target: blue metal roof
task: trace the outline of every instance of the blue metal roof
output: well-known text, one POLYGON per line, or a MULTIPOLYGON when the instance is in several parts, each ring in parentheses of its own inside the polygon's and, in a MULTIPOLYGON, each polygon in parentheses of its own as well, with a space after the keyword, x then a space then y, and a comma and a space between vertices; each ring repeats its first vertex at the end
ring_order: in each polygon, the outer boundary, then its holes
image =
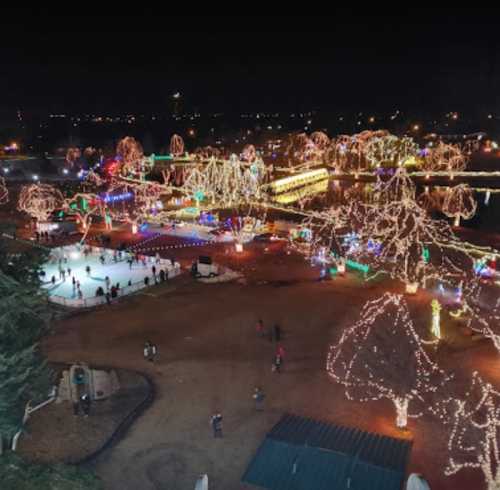
POLYGON ((285 415, 269 433, 242 478, 243 482, 273 490, 400 490, 405 478, 406 466, 411 446, 410 442, 340 426, 315 421, 311 419, 289 415, 285 415))

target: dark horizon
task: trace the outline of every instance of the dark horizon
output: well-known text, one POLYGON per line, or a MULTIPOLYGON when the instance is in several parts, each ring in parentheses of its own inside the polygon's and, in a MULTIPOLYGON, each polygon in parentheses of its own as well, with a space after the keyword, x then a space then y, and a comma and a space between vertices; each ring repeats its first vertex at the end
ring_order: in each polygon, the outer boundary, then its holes
POLYGON ((184 109, 222 112, 320 110, 325 111, 389 111, 393 110, 438 112, 459 111, 480 114, 500 111, 500 79, 496 11, 492 9, 412 9, 404 16, 362 16, 346 9, 338 10, 336 15, 322 17, 275 16, 242 18, 228 16, 158 17, 153 21, 151 16, 111 16, 107 18, 52 16, 47 21, 37 16, 37 9, 19 9, 4 17, 0 40, 0 108, 10 113, 18 108, 36 113, 62 112, 75 113, 137 112, 166 113, 171 110, 172 94, 178 91, 183 95, 184 109))

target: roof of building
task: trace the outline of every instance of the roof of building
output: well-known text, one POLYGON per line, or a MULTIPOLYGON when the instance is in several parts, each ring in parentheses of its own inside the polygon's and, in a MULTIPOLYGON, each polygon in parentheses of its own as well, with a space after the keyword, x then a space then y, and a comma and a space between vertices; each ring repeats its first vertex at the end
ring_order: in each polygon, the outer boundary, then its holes
POLYGON ((353 428, 344 427, 286 414, 268 434, 242 477, 242 482, 273 490, 401 490, 405 478, 406 468, 412 442, 366 432, 353 428))

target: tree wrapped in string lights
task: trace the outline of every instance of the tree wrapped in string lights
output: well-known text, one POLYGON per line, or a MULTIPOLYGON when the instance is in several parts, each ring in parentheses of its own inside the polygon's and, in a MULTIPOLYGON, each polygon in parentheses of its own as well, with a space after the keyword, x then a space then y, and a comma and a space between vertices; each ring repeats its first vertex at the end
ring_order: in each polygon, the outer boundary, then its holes
POLYGON ((236 155, 232 155, 229 159, 220 161, 212 158, 205 167, 192 167, 181 191, 195 199, 198 204, 205 199, 212 207, 227 208, 236 206, 261 199, 264 193, 262 184, 266 177, 267 171, 265 165, 259 163, 260 158, 250 165, 240 161, 236 155))
POLYGON ((257 157, 256 149, 254 145, 250 144, 246 144, 248 145, 245 145, 242 151, 242 159, 247 162, 254 162, 257 157))
POLYGON ((465 250, 461 248, 459 242, 446 222, 432 219, 424 208, 419 206, 415 199, 415 187, 402 167, 397 170, 394 176, 386 182, 379 182, 374 193, 375 204, 360 205, 353 209, 353 230, 357 235, 362 246, 354 251, 358 259, 366 260, 378 271, 383 271, 405 283, 407 292, 416 292, 418 286, 425 287, 429 280, 444 280, 448 277, 463 274, 463 267, 471 268, 472 260, 465 250), (370 251, 369 242, 378 243, 377 252, 370 251))
POLYGON ((170 144, 170 154, 175 157, 179 157, 183 155, 185 150, 185 145, 183 140, 181 136, 175 134, 171 137, 170 144))
POLYGON ((454 173, 465 170, 468 162, 468 159, 465 153, 461 150, 459 146, 440 142, 433 147, 427 149, 422 164, 422 170, 429 172, 449 172, 452 179, 454 173))
POLYGON ((150 169, 152 165, 149 159, 144 158, 144 154, 142 146, 135 138, 128 136, 119 141, 116 149, 116 153, 121 162, 121 175, 126 176, 136 176, 143 177, 150 169))
POLYGON ((308 167, 310 163, 314 160, 315 154, 315 145, 306 133, 299 133, 291 136, 289 139, 285 153, 286 157, 287 157, 289 166, 294 167, 308 167))
POLYGON ((66 162, 70 168, 73 168, 81 157, 82 156, 81 151, 79 148, 75 147, 69 147, 66 153, 66 157, 65 158, 66 162))
POLYGON ((19 197, 18 204, 18 210, 26 213, 40 222, 47 221, 52 212, 61 207, 62 207, 64 200, 62 193, 57 189, 55 187, 48 184, 30 184, 32 185, 22 187, 19 197))
POLYGON ((331 140, 330 145, 325 149, 323 158, 326 163, 331 166, 334 167, 337 172, 357 174, 365 169, 364 148, 363 143, 354 136, 345 135, 341 135, 336 138, 331 140))
POLYGON ((477 202, 474 197, 472 189, 466 184, 459 184, 459 185, 449 188, 444 199, 442 210, 445 215, 454 218, 454 226, 460 226, 460 220, 463 219, 467 220, 472 218, 475 214, 477 209, 477 202))
POLYGON ((450 400, 455 409, 452 419, 452 427, 448 441, 449 459, 445 471, 446 476, 452 475, 463 469, 470 468, 480 469, 483 473, 487 490, 500 490, 500 453, 499 449, 500 431, 500 392, 494 389, 492 385, 484 381, 477 372, 474 372, 469 390, 464 394, 463 398, 450 400))
POLYGON ((417 417, 423 414, 417 411, 410 414, 409 407, 424 402, 425 395, 434 393, 448 381, 448 377, 431 359, 422 346, 426 343, 417 333, 410 318, 407 305, 402 295, 386 293, 379 299, 366 303, 362 310, 359 320, 352 326, 344 330, 339 342, 330 348, 327 361, 327 371, 334 380, 344 386, 347 398, 355 401, 366 402, 372 400, 389 399, 394 405, 396 412, 396 427, 405 429, 409 417, 417 417))
POLYGON ((82 243, 84 242, 89 232, 92 223, 93 217, 99 214, 103 215, 104 211, 104 204, 96 193, 77 193, 65 200, 63 207, 68 213, 74 213, 77 218, 77 222, 81 225, 82 233, 82 237, 80 241, 82 243))
POLYGON ((410 158, 416 156, 419 149, 417 145, 412 138, 406 137, 399 138, 393 135, 386 135, 384 136, 376 137, 369 139, 365 146, 364 151, 366 159, 371 167, 385 167, 383 166, 396 167, 401 166, 410 158))
POLYGON ((0 176, 0 205, 5 204, 9 201, 9 192, 4 178, 0 176))

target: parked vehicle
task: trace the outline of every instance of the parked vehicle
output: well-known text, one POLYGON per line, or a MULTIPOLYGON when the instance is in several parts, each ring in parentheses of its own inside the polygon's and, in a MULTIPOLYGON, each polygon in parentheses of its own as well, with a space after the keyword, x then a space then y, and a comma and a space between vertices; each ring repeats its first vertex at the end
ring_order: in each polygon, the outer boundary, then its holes
POLYGON ((200 256, 198 260, 192 264, 191 272, 193 276, 198 278, 203 277, 214 277, 219 275, 219 269, 217 265, 212 263, 211 257, 205 256, 200 256))

